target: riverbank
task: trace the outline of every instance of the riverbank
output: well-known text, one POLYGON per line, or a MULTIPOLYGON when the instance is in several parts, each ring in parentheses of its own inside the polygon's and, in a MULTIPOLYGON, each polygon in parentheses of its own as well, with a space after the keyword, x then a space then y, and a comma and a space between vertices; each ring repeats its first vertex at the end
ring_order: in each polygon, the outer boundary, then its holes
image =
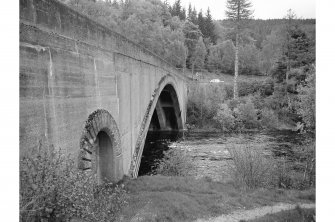
POLYGON ((125 188, 129 193, 129 203, 127 207, 123 208, 120 216, 119 221, 193 221, 201 218, 206 219, 219 216, 237 211, 254 209, 259 207, 272 206, 281 203, 295 204, 298 203, 315 203, 315 189, 301 191, 297 190, 269 189, 259 188, 261 189, 249 190, 243 191, 235 187, 233 183, 227 182, 225 183, 212 181, 207 178, 196 179, 193 177, 169 177, 157 175, 155 176, 145 176, 132 180, 125 181, 125 188))
POLYGON ((261 150, 263 156, 275 156, 279 158, 294 158, 293 147, 303 145, 310 136, 290 131, 269 131, 241 133, 203 132, 188 132, 176 142, 169 143, 170 149, 181 150, 191 161, 194 167, 188 172, 188 176, 184 177, 155 175, 151 176, 141 176, 133 180, 124 181, 125 188, 128 192, 130 197, 128 206, 122 210, 120 221, 193 221, 199 219, 206 219, 229 214, 234 212, 254 209, 266 206, 271 206, 281 203, 291 204, 302 203, 310 204, 315 203, 315 188, 311 188, 300 190, 294 188, 260 187, 253 189, 243 189, 235 184, 228 167, 232 162, 232 157, 228 149, 245 147, 261 150))

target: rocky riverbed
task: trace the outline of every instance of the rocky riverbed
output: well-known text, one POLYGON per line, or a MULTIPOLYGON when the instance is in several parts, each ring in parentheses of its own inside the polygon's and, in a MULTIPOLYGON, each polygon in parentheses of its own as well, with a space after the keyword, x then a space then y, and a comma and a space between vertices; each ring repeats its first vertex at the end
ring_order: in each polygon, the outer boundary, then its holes
POLYGON ((182 136, 173 136, 172 139, 174 142, 169 141, 167 136, 154 134, 149 136, 146 146, 143 153, 144 157, 142 160, 143 165, 142 170, 142 175, 147 175, 151 173, 150 169, 154 166, 154 161, 162 157, 164 151, 170 148, 174 148, 184 150, 189 157, 191 157, 195 169, 190 174, 198 178, 201 177, 207 177, 215 181, 225 181, 229 180, 229 164, 231 158, 228 150, 241 146, 251 148, 260 148, 263 152, 264 155, 273 155, 278 157, 282 156, 289 157, 293 156, 292 147, 294 146, 303 144, 308 139, 309 135, 303 135, 290 131, 277 131, 269 132, 264 132, 256 132, 235 134, 204 132, 189 132, 182 136))

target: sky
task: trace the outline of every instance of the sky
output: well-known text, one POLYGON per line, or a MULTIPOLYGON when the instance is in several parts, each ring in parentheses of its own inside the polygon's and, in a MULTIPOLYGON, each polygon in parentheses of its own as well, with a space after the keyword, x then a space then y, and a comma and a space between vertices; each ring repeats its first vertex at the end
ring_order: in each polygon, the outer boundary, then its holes
MULTIPOLYGON (((254 14, 253 15, 255 19, 283 18, 287 13, 288 9, 292 9, 296 14, 300 18, 316 18, 315 11, 315 0, 250 0, 253 5, 254 14)), ((194 6, 198 12, 201 8, 205 13, 208 7, 209 7, 213 18, 217 20, 221 19, 225 19, 226 0, 181 0, 182 4, 187 10, 190 3, 194 6)), ((172 5, 176 0, 169 0, 169 3, 172 5)))

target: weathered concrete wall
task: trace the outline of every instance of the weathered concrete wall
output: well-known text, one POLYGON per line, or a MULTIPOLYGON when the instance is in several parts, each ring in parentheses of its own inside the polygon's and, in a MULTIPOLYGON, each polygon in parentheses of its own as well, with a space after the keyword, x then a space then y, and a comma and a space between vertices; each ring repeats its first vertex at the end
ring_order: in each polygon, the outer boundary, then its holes
POLYGON ((172 84, 176 91, 182 113, 182 123, 184 124, 186 116, 186 79, 175 69, 163 60, 118 34, 74 11, 54 0, 20 0, 20 124, 20 150, 21 154, 37 144, 38 140, 45 138, 48 142, 78 156, 80 145, 80 140, 88 117, 95 111, 99 109, 107 110, 115 121, 120 135, 122 158, 120 169, 124 174, 128 174, 136 147, 139 147, 146 134, 148 122, 151 118, 154 107, 160 92, 166 84, 172 84))

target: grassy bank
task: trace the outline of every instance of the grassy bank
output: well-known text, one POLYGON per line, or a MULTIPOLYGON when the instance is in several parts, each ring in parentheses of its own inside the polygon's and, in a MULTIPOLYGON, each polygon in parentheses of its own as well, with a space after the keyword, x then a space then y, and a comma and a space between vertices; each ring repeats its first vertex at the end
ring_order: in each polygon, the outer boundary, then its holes
POLYGON ((291 222, 289 221, 296 222, 311 222, 315 221, 315 209, 302 209, 298 207, 296 209, 292 210, 284 211, 277 213, 273 214, 269 214, 260 218, 258 218, 253 220, 249 220, 246 222, 270 222, 274 221, 279 222, 291 222))
POLYGON ((246 209, 250 209, 262 206, 273 205, 279 202, 293 203, 300 202, 305 202, 307 203, 315 201, 315 190, 311 189, 302 191, 296 190, 270 189, 261 188, 252 190, 241 190, 232 183, 228 183, 214 182, 205 178, 199 179, 195 179, 191 177, 170 177, 158 175, 156 176, 145 176, 132 180, 125 181, 125 188, 129 193, 129 205, 121 210, 121 221, 129 221, 133 218, 141 219, 139 221, 192 221, 198 218, 207 218, 230 213, 236 210, 246 209))
MULTIPOLYGON (((159 175, 151 176, 143 176, 136 179, 125 179, 117 184, 97 184, 94 175, 77 170, 72 159, 63 155, 61 151, 48 146, 44 147, 41 145, 29 156, 22 158, 20 165, 20 221, 49 220, 66 220, 79 217, 81 221, 130 221, 134 219, 138 221, 191 221, 201 218, 208 218, 230 213, 238 210, 251 209, 263 206, 273 205, 280 202, 289 203, 306 202, 304 203, 315 202, 315 190, 312 186, 302 188, 305 190, 297 190, 294 186, 289 187, 286 180, 282 180, 280 184, 284 183, 285 187, 277 186, 279 178, 285 179, 287 175, 279 175, 275 179, 276 183, 269 185, 257 179, 258 170, 269 169, 268 165, 253 165, 248 163, 259 163, 260 158, 247 158, 239 159, 233 156, 235 166, 252 166, 253 170, 246 167, 240 167, 232 174, 238 176, 224 182, 220 181, 214 181, 208 177, 197 178, 188 176, 189 164, 183 164, 188 157, 182 158, 182 152, 178 151, 176 156, 173 152, 168 152, 160 164, 164 166, 161 173, 168 176, 159 175), (247 172, 252 172, 247 176, 255 183, 251 184, 246 181, 240 180, 240 176, 247 172)), ((242 153, 237 156, 245 155, 250 153, 242 153)))

